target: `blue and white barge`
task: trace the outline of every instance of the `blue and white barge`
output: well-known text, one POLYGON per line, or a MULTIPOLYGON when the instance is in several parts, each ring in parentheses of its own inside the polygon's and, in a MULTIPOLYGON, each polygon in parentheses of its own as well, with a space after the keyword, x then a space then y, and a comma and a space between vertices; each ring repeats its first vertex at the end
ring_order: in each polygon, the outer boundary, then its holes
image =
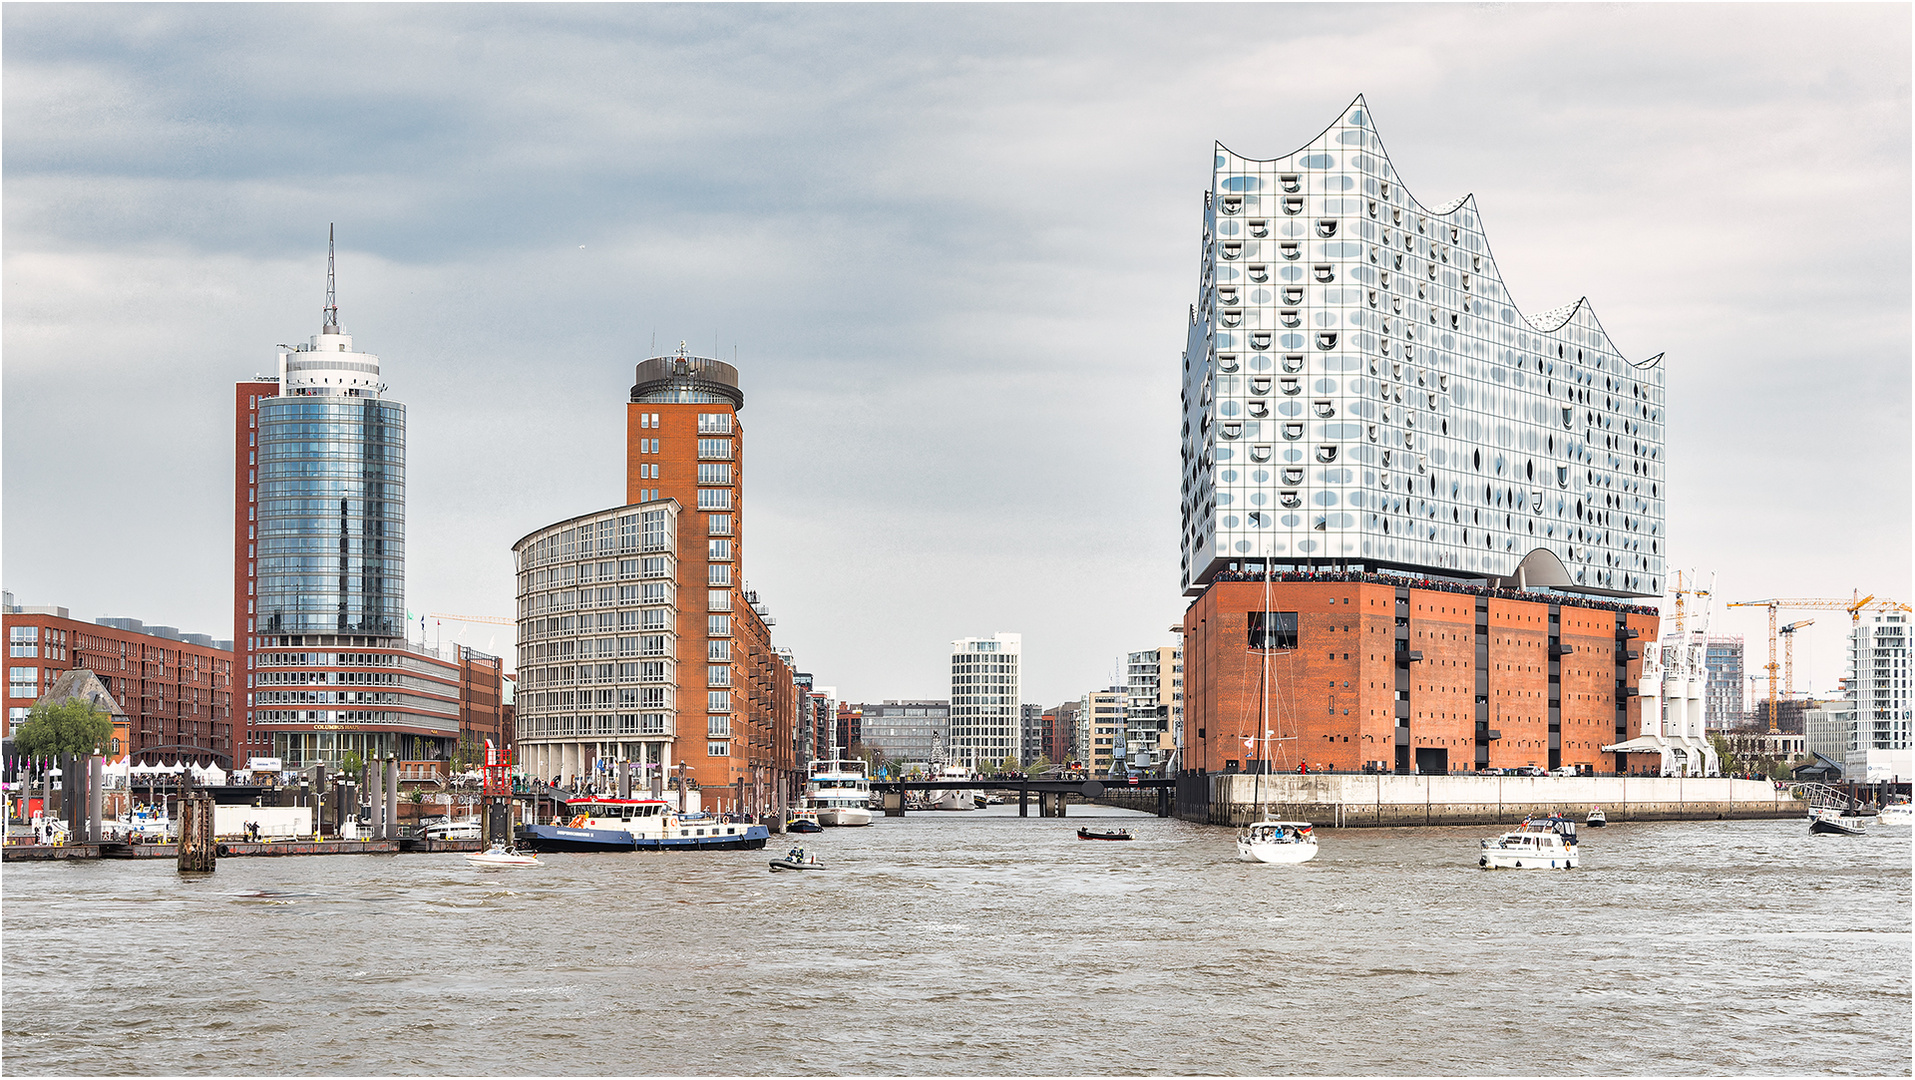
POLYGON ((766 825, 728 821, 698 813, 681 815, 666 800, 595 797, 573 800, 567 804, 571 815, 564 823, 526 826, 521 839, 523 846, 542 852, 560 852, 763 849, 770 835, 766 825))

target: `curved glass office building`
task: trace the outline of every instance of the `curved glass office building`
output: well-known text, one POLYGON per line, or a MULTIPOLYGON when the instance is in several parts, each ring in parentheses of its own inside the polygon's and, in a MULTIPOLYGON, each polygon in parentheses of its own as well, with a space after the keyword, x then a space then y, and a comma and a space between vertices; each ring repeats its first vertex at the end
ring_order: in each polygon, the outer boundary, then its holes
POLYGON ((404 515, 405 407, 379 398, 377 359, 350 351, 350 338, 328 326, 313 350, 290 353, 284 368, 284 395, 261 402, 259 413, 257 626, 265 634, 323 633, 397 637, 404 635, 404 515))

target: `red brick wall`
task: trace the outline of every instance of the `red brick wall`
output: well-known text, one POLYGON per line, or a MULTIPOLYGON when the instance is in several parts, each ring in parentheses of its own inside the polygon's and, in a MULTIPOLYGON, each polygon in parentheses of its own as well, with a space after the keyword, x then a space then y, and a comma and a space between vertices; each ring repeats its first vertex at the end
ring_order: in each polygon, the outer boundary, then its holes
MULTIPOLYGON (((1270 610, 1298 614, 1298 648, 1269 653, 1270 686, 1277 735, 1266 756, 1274 770, 1294 771, 1304 762, 1312 769, 1356 770, 1375 760, 1396 767, 1396 587, 1368 582, 1272 582, 1270 610)), ((1232 759, 1247 768, 1259 751, 1245 745, 1256 733, 1263 655, 1248 648, 1248 614, 1263 609, 1265 588, 1261 582, 1216 582, 1193 601, 1185 616, 1186 768, 1221 772, 1232 759)), ((1476 768, 1477 674, 1476 595, 1429 589, 1408 589, 1406 649, 1422 655, 1408 665, 1411 764, 1417 749, 1444 750, 1451 772, 1476 768)), ((1549 603, 1489 597, 1485 708, 1489 729, 1501 734, 1487 743, 1490 768, 1550 765, 1549 603)), ((1598 749, 1616 741, 1616 612, 1565 605, 1560 606, 1559 641, 1574 650, 1559 660, 1561 698, 1560 763, 1610 772, 1614 759, 1598 749)), ((1655 635, 1655 616, 1627 615, 1646 641, 1655 635)), ((1641 666, 1633 661, 1624 668, 1632 683, 1641 666)))

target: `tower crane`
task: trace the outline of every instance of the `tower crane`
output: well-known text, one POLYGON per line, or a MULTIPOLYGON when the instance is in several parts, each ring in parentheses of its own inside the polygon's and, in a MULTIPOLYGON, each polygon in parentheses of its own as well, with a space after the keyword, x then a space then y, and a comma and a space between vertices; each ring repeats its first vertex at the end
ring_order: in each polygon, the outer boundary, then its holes
POLYGON ((1784 692, 1787 699, 1794 700, 1793 677, 1793 653, 1794 633, 1800 629, 1814 624, 1814 619, 1801 620, 1779 628, 1777 633, 1783 637, 1784 667, 1784 692))
MULTIPOLYGON (((1713 575, 1710 589, 1686 588, 1683 571, 1677 569, 1675 583, 1671 591, 1675 598, 1674 604, 1673 621, 1676 635, 1679 640, 1684 640, 1685 628, 1685 596, 1704 598, 1712 597, 1713 575)), ((1693 584, 1693 573, 1689 583, 1693 584)))
POLYGON ((1728 607, 1766 607, 1768 611, 1768 631, 1769 659, 1765 668, 1768 677, 1770 734, 1778 733, 1777 716, 1780 666, 1777 661, 1778 638, 1780 634, 1777 615, 1780 609, 1803 610, 1833 610, 1849 612, 1853 625, 1858 625, 1862 611, 1915 611, 1909 605, 1889 599, 1878 599, 1876 593, 1863 596, 1856 589, 1852 598, 1779 598, 1729 603, 1728 607))

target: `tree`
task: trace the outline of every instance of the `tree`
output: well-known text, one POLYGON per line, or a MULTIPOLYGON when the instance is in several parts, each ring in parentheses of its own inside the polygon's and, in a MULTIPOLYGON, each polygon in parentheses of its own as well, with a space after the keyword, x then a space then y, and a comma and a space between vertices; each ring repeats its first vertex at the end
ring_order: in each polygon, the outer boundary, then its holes
POLYGON ((364 762, 360 755, 355 751, 348 750, 339 757, 339 769, 346 775, 357 779, 364 766, 364 762))
POLYGON ((1047 756, 1042 756, 1025 768, 1026 775, 1035 776, 1041 773, 1052 764, 1047 756))
POLYGON ((1720 771, 1725 775, 1733 775, 1741 771, 1741 764, 1736 758, 1727 740, 1718 734, 1708 736, 1718 756, 1720 771))
POLYGON ((34 705, 14 736, 15 746, 19 752, 32 757, 49 757, 61 754, 85 755, 103 751, 112 740, 113 726, 110 716, 96 709, 91 702, 75 698, 53 703, 43 701, 34 705))

